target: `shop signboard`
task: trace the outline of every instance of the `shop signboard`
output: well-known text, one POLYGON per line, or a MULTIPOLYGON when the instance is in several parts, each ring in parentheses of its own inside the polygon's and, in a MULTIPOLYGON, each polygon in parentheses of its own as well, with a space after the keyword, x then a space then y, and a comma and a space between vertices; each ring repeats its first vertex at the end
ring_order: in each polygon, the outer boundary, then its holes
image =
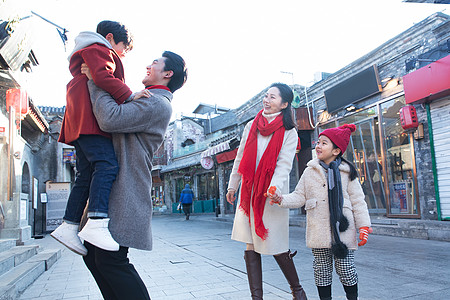
POLYGON ((400 182, 395 182, 391 185, 393 185, 392 191, 393 189, 393 194, 391 204, 391 213, 408 213, 408 204, 409 186, 409 182, 405 181, 398 181, 400 182))
POLYGON ((212 158, 208 156, 206 157, 201 158, 201 164, 203 168, 208 170, 213 168, 212 167, 214 166, 214 162, 212 158))
POLYGON ((62 219, 64 215, 66 206, 70 191, 70 182, 47 182, 46 185, 47 202, 46 209, 46 231, 52 231, 58 227, 62 223, 62 219))

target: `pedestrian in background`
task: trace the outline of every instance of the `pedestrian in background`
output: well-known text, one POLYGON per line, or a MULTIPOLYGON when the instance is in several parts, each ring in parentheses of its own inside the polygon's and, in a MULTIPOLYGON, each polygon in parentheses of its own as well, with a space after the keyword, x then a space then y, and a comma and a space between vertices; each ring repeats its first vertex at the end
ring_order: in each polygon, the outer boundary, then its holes
POLYGON ((355 167, 342 157, 349 143, 351 133, 355 131, 355 125, 351 124, 339 127, 327 129, 319 134, 319 140, 316 146, 317 159, 310 160, 293 193, 281 195, 278 191, 273 195, 269 194, 272 203, 279 203, 282 208, 297 208, 305 206, 307 219, 306 234, 307 247, 312 248, 315 282, 321 300, 332 300, 331 292, 333 265, 334 260, 336 271, 345 290, 347 299, 352 300, 358 300, 358 278, 354 262, 354 250, 366 243, 371 224, 365 197, 355 167), (357 243, 356 229, 359 228, 361 242, 357 243))
POLYGON ((179 201, 181 203, 183 211, 186 217, 186 220, 189 220, 189 218, 191 211, 194 195, 192 190, 189 185, 190 184, 186 184, 184 189, 182 190, 179 201))
POLYGON ((269 199, 265 194, 270 186, 274 186, 287 194, 289 186, 289 177, 298 141, 297 131, 292 116, 291 103, 293 99, 293 92, 289 86, 280 83, 276 83, 271 85, 264 97, 262 103, 263 108, 257 115, 254 120, 250 121, 245 127, 230 177, 226 198, 229 203, 233 204, 236 198, 235 194, 242 179, 238 205, 235 215, 231 239, 246 243, 246 248, 244 256, 252 299, 263 299, 261 254, 273 255, 289 284, 293 295, 293 299, 306 299, 306 295, 301 285, 292 259, 296 252, 291 253, 289 249, 289 209, 269 205, 269 199))

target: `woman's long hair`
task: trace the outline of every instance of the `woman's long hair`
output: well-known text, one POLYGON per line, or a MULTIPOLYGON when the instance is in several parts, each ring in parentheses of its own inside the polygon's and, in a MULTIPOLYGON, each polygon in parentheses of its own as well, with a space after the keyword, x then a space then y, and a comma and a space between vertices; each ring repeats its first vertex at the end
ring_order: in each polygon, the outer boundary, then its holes
POLYGON ((283 118, 283 124, 286 130, 289 130, 296 127, 296 125, 293 119, 293 116, 291 103, 293 100, 293 94, 292 90, 288 85, 281 83, 274 83, 268 88, 275 87, 279 89, 280 95, 282 99, 282 103, 288 103, 287 107, 282 110, 283 118))

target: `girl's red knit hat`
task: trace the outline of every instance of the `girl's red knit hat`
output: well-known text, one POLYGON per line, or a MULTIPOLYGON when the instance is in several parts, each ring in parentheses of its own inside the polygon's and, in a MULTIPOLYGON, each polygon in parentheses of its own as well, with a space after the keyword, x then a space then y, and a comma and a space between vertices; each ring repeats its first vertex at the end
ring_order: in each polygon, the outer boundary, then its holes
POLYGON ((350 140, 351 133, 355 131, 357 127, 353 124, 345 124, 341 126, 336 128, 330 128, 323 131, 319 134, 319 136, 324 135, 328 137, 341 151, 342 155, 346 150, 350 140))

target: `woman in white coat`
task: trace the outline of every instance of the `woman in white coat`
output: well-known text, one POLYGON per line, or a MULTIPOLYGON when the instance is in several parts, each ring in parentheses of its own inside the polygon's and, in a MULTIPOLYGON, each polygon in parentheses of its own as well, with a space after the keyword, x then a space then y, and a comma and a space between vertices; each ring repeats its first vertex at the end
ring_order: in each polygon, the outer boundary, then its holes
POLYGON ((291 288, 294 299, 307 299, 304 291, 300 284, 292 258, 295 254, 291 254, 289 247, 289 210, 278 206, 270 206, 266 193, 270 185, 274 186, 280 191, 287 194, 289 187, 288 180, 298 141, 298 136, 292 116, 291 103, 293 99, 293 92, 289 86, 280 83, 276 83, 271 85, 263 99, 263 108, 254 119, 247 124, 245 128, 230 177, 227 195, 227 201, 233 205, 236 198, 235 194, 241 182, 241 188, 231 238, 247 244, 244 256, 252 299, 263 299, 261 254, 274 256, 291 288))

